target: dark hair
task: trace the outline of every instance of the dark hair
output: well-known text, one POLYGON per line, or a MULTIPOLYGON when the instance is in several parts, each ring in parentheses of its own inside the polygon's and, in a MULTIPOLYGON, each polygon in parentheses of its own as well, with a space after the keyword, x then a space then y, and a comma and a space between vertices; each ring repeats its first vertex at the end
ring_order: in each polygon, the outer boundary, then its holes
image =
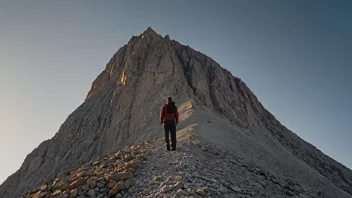
POLYGON ((171 97, 167 97, 169 98, 167 99, 169 102, 173 100, 172 99, 171 97))

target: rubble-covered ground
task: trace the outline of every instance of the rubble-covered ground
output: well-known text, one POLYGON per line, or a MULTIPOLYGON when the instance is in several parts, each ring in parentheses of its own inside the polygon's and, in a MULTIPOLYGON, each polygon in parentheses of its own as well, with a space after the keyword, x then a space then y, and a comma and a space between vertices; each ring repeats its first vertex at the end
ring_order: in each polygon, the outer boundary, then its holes
POLYGON ((312 195, 293 180, 278 178, 248 163, 234 155, 230 151, 218 148, 210 143, 202 141, 196 136, 186 133, 178 135, 177 151, 167 151, 162 138, 128 147, 122 150, 87 163, 76 169, 65 171, 53 180, 49 181, 31 192, 21 196, 30 198, 69 197, 76 197, 81 198, 86 197, 95 198, 118 197, 194 197, 279 197, 319 197, 319 195, 312 195))

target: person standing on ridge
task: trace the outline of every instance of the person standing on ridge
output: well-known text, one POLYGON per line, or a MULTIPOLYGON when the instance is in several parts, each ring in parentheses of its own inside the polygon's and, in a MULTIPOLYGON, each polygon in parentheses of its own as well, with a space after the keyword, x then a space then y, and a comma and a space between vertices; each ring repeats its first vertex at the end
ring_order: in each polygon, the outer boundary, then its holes
POLYGON ((160 115, 160 122, 161 126, 164 122, 165 139, 166 145, 168 151, 170 150, 169 133, 171 133, 171 146, 173 151, 177 150, 176 149, 176 125, 178 124, 179 118, 178 110, 174 102, 173 102, 171 97, 168 97, 167 101, 166 99, 166 104, 161 108, 160 115))

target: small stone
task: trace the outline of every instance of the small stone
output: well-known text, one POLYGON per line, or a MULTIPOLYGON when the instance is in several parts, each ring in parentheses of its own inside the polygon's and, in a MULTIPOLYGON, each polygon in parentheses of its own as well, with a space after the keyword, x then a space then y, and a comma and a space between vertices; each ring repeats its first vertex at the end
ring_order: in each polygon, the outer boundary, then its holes
POLYGON ((45 184, 41 186, 40 190, 42 191, 46 191, 48 188, 49 187, 45 184))
POLYGON ((117 182, 123 180, 131 179, 133 175, 132 173, 128 172, 123 172, 125 173, 120 173, 112 175, 109 176, 109 179, 111 179, 117 182))
POLYGON ((279 180, 275 179, 277 178, 272 178, 271 181, 275 184, 280 184, 279 180))
POLYGON ((129 167, 134 168, 136 169, 141 167, 142 165, 140 160, 135 159, 135 160, 130 161, 129 166, 129 167))
POLYGON ((197 188, 196 193, 202 196, 205 196, 207 194, 203 191, 205 190, 199 189, 198 190, 197 188))
POLYGON ((95 188, 97 184, 97 178, 95 177, 93 177, 89 179, 88 182, 90 188, 95 188))
POLYGON ((116 196, 116 198, 121 198, 122 196, 122 194, 118 193, 116 196))
POLYGON ((87 183, 83 185, 82 188, 84 191, 88 191, 89 189, 89 184, 87 183))
POLYGON ((95 198, 95 190, 94 189, 90 189, 87 194, 89 197, 94 198, 95 198))
POLYGON ((83 185, 86 181, 86 180, 82 178, 80 179, 79 179, 71 183, 68 188, 71 189, 73 189, 78 188, 78 187, 83 185))
POLYGON ((183 185, 181 181, 177 181, 176 185, 175 183, 175 187, 176 189, 180 189, 184 186, 183 185))
POLYGON ((124 189, 125 189, 125 186, 124 181, 120 181, 110 190, 109 195, 110 197, 115 196, 116 196, 116 194, 120 192, 124 189))
POLYGON ((108 185, 108 187, 112 189, 117 183, 117 182, 111 179, 110 178, 108 185))
POLYGON ((147 195, 151 193, 152 192, 148 189, 144 189, 143 192, 146 196, 147 195))
POLYGON ((127 161, 125 162, 133 160, 135 158, 131 155, 125 155, 125 159, 123 160, 127 161))
POLYGON ((217 190, 222 193, 227 193, 228 191, 225 187, 221 186, 219 186, 221 187, 217 190))
POLYGON ((61 194, 63 192, 61 190, 57 190, 51 195, 56 196, 57 196, 61 194))
POLYGON ((148 158, 146 156, 142 154, 138 154, 136 157, 136 159, 142 160, 146 160, 148 158))
POLYGON ((71 190, 70 198, 74 198, 77 197, 78 193, 79 192, 75 189, 71 190))
POLYGON ((242 189, 236 186, 232 186, 231 189, 236 192, 241 192, 242 190, 242 189))
POLYGON ((124 171, 125 172, 134 173, 136 169, 134 168, 129 168, 124 171))
POLYGON ((185 183, 184 186, 185 189, 189 188, 190 184, 191 183, 185 183))
POLYGON ((130 146, 130 150, 134 151, 136 147, 134 146, 130 146))
POLYGON ((209 192, 209 188, 208 187, 204 187, 200 189, 204 190, 207 194, 209 192))
POLYGON ((194 191, 193 191, 189 188, 187 188, 187 192, 191 195, 195 194, 194 193, 194 191))
POLYGON ((92 176, 93 174, 94 173, 90 170, 83 170, 76 175, 79 177, 81 177, 92 176))
POLYGON ((163 181, 165 179, 161 176, 156 176, 155 178, 154 176, 154 181, 163 181))
POLYGON ((187 196, 188 194, 185 190, 181 189, 180 188, 177 192, 178 195, 182 195, 187 196))
POLYGON ((127 179, 129 180, 125 180, 125 188, 128 189, 131 185, 131 179, 127 179))

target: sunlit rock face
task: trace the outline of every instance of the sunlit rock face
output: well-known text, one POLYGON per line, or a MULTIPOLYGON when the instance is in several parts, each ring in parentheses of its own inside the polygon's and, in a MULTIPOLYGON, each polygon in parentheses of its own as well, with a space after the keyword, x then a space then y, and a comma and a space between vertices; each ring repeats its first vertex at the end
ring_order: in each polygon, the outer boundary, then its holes
POLYGON ((6 180, 0 187, 0 197, 14 197, 38 186, 44 182, 57 176, 60 172, 80 166, 84 163, 103 155, 114 152, 126 146, 163 136, 163 130, 159 122, 159 111, 168 96, 172 96, 179 107, 181 122, 177 129, 181 130, 191 126, 196 126, 194 133, 205 141, 210 141, 223 148, 230 149, 235 154, 277 176, 293 178, 314 193, 323 194, 327 197, 350 197, 352 193, 352 172, 344 166, 325 155, 313 146, 303 140, 286 128, 267 111, 241 79, 235 77, 209 57, 187 46, 182 45, 168 36, 163 37, 150 28, 138 36, 133 36, 127 44, 118 50, 108 63, 103 71, 94 82, 83 104, 76 109, 67 119, 53 138, 42 143, 26 157, 20 169, 6 180))

